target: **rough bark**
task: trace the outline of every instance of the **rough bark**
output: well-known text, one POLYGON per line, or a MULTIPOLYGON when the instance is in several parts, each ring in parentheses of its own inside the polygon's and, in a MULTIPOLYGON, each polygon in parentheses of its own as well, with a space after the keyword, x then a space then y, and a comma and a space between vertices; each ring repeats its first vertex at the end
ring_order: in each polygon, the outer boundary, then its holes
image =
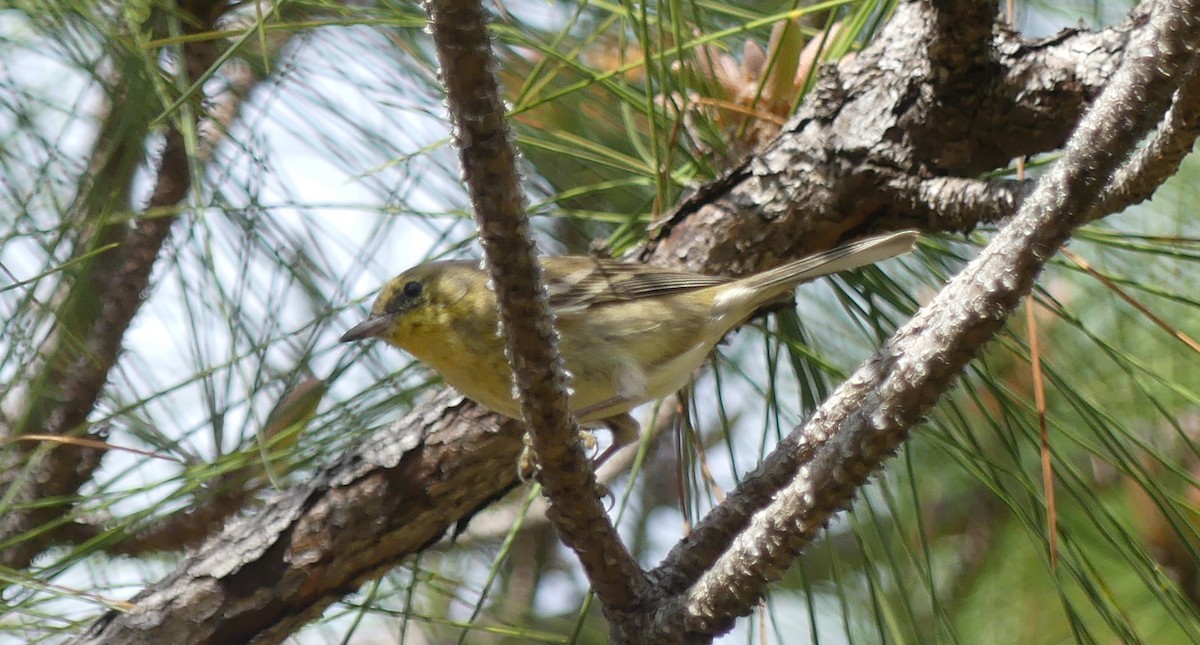
POLYGON ((279 495, 259 513, 232 521, 222 532, 184 560, 175 572, 137 596, 129 613, 111 613, 91 627, 82 642, 161 643, 168 634, 175 643, 243 643, 280 642, 331 603, 441 538, 450 529, 516 485, 514 465, 522 446, 519 424, 496 416, 448 391, 426 400, 419 409, 367 438, 359 447, 303 485, 279 495))

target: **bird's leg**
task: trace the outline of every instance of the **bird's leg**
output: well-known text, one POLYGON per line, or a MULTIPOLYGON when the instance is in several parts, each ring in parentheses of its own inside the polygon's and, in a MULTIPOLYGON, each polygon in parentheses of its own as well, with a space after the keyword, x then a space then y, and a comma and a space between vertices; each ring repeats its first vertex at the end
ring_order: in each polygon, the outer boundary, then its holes
MULTIPOLYGON (((621 448, 633 442, 640 434, 640 425, 627 411, 616 415, 603 418, 601 422, 609 429, 612 435, 612 444, 596 460, 597 465, 602 464, 621 448)), ((616 396, 574 411, 576 418, 586 418, 598 412, 614 407, 623 406, 628 407, 630 400, 638 400, 623 396, 616 396)))
POLYGON ((648 399, 647 375, 641 363, 636 360, 626 360, 618 363, 611 376, 616 395, 610 398, 574 411, 577 418, 584 419, 593 418, 611 409, 624 410, 601 418, 601 422, 612 432, 612 443, 595 461, 597 466, 603 463, 623 447, 633 442, 639 436, 640 426, 627 411, 648 399))
POLYGON ((596 466, 601 465, 622 448, 634 442, 640 434, 640 424, 629 413, 622 413, 602 420, 612 434, 612 443, 595 461, 596 466))

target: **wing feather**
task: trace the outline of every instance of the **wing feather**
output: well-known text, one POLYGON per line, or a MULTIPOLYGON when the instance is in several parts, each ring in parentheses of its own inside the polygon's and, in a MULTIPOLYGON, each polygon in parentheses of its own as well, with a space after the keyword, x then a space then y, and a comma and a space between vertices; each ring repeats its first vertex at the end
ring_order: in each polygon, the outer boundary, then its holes
POLYGON ((624 263, 612 260, 584 257, 554 257, 543 259, 550 305, 558 314, 581 310, 586 307, 660 296, 704 288, 729 282, 729 278, 681 272, 644 265, 624 263))

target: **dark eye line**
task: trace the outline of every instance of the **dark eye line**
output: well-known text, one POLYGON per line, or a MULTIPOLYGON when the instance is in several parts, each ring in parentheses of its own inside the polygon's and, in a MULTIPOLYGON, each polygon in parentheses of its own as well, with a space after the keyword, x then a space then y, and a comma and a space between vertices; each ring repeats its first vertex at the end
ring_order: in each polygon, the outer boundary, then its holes
POLYGON ((388 313, 398 313, 411 307, 414 303, 421 295, 423 291, 423 286, 421 282, 413 280, 406 283, 397 291, 392 293, 388 300, 384 308, 388 313))

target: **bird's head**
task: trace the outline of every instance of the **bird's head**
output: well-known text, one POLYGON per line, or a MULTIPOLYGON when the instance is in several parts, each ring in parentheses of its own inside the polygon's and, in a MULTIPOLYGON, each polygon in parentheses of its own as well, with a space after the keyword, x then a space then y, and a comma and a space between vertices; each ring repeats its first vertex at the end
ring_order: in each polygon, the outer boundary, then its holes
POLYGON ((440 325, 454 319, 456 309, 469 306, 466 300, 476 286, 480 272, 475 263, 462 261, 444 261, 423 264, 410 269, 390 280, 382 287, 366 320, 354 326, 342 335, 339 342, 350 342, 373 338, 380 338, 394 345, 405 347, 405 341, 414 329, 440 325))

